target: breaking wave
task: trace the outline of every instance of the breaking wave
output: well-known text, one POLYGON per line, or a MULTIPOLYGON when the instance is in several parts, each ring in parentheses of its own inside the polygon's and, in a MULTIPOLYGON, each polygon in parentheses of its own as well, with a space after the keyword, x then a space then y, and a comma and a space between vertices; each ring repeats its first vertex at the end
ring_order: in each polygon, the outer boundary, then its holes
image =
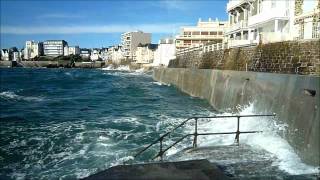
POLYGON ((0 98, 2 98, 8 100, 16 100, 20 101, 18 100, 31 101, 42 101, 45 99, 38 97, 26 96, 22 96, 18 95, 11 91, 5 91, 0 93, 0 98))

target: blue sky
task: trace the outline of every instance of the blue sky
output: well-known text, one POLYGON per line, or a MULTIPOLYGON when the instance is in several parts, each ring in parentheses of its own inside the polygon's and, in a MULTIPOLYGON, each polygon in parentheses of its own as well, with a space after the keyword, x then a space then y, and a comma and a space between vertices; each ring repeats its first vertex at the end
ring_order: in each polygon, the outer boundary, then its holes
POLYGON ((178 33, 181 26, 196 25, 198 18, 207 19, 210 17, 213 19, 218 18, 223 20, 227 20, 226 7, 228 0, 200 0, 196 1, 192 0, 120 0, 116 1, 92 0, 57 0, 53 1, 29 0, 1 0, 1 48, 8 48, 14 46, 22 48, 26 40, 31 40, 42 41, 50 39, 63 39, 68 41, 69 45, 77 45, 88 48, 99 47, 106 47, 111 45, 120 43, 120 33, 132 30, 140 30, 152 33, 152 42, 155 43, 162 37, 172 36, 178 33))

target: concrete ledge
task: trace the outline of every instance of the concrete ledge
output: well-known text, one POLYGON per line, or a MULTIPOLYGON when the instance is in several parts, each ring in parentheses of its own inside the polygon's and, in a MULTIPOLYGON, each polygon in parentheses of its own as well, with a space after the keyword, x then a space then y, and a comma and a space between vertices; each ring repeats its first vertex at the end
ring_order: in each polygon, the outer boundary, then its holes
POLYGON ((154 70, 153 78, 157 81, 167 84, 173 84, 182 91, 193 96, 205 99, 216 109, 222 111, 231 111, 236 113, 238 105, 245 106, 251 103, 254 103, 254 113, 263 114, 276 113, 278 120, 288 124, 288 128, 284 137, 287 140, 304 162, 318 167, 320 163, 320 92, 320 77, 316 76, 281 74, 236 71, 201 69, 169 68, 160 68, 154 70))
POLYGON ((112 167, 106 170, 90 176, 82 180, 146 180, 206 180, 225 180, 229 179, 221 170, 207 160, 190 160, 192 161, 171 162, 157 163, 143 164, 127 165, 123 165, 112 167))

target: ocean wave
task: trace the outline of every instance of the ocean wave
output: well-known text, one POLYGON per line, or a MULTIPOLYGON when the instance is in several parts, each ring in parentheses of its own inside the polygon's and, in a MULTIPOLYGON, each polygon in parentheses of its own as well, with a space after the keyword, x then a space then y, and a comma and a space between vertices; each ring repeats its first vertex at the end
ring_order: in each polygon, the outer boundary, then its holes
POLYGON ((117 71, 131 71, 129 66, 127 65, 121 65, 117 67, 112 66, 114 65, 109 65, 109 66, 105 68, 100 68, 103 70, 107 70, 112 71, 110 70, 117 71))
MULTIPOLYGON (((287 141, 280 136, 286 129, 287 125, 278 123, 276 119, 268 117, 263 117, 257 118, 248 117, 244 118, 241 118, 240 129, 242 131, 263 131, 263 133, 247 134, 240 135, 240 143, 248 145, 254 149, 261 149, 276 157, 273 165, 278 166, 280 170, 284 171, 292 175, 308 174, 319 173, 319 167, 315 167, 304 164, 287 141)), ((217 119, 214 119, 198 121, 198 130, 202 132, 229 132, 237 129, 236 118, 221 118, 217 119)), ((217 135, 215 136, 202 136, 198 137, 198 144, 201 146, 219 146, 234 145, 234 136, 230 135, 217 135)), ((242 111, 238 114, 245 115, 249 115, 256 114, 254 110, 254 103, 252 103, 249 106, 241 107, 242 111)), ((180 146, 168 151, 167 155, 173 155, 181 151, 188 146, 182 143, 180 146)), ((194 125, 187 124, 184 129, 185 133, 194 133, 194 125)), ((230 113, 222 113, 218 115, 233 115, 230 113)), ((255 159, 251 159, 252 162, 255 159)))
POLYGON ((39 102, 44 100, 45 99, 40 97, 26 96, 22 96, 18 95, 11 91, 5 91, 0 93, 0 98, 6 99, 9 100, 7 99, 18 100, 31 101, 35 101, 39 102))

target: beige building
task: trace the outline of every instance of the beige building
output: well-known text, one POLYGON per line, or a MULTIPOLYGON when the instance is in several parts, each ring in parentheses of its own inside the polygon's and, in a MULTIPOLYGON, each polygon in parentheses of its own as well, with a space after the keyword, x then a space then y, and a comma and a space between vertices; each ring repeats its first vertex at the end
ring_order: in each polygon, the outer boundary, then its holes
POLYGON ((210 43, 220 43, 223 41, 224 35, 224 31, 226 30, 228 23, 224 21, 217 21, 219 20, 213 21, 210 17, 208 21, 202 21, 200 18, 196 26, 184 27, 181 28, 180 34, 176 36, 176 48, 179 49, 187 48, 188 47, 198 45, 210 43))
POLYGON ((141 31, 136 31, 132 32, 127 32, 122 34, 121 37, 121 44, 125 53, 125 58, 128 59, 135 61, 135 52, 139 44, 150 44, 151 42, 151 33, 145 33, 141 31))
POLYGON ((43 49, 43 44, 39 42, 31 41, 26 41, 26 43, 24 51, 24 59, 32 59, 38 56, 42 55, 43 49))
POLYGON ((157 50, 158 44, 139 44, 137 48, 135 53, 136 59, 136 63, 139 64, 149 64, 153 63, 154 59, 154 55, 156 50, 157 50))
POLYGON ((294 23, 296 32, 295 35, 295 39, 319 39, 320 37, 320 0, 295 0, 295 16, 294 23))
POLYGON ((80 54, 80 50, 79 46, 69 46, 68 51, 68 55, 79 55, 80 54))

